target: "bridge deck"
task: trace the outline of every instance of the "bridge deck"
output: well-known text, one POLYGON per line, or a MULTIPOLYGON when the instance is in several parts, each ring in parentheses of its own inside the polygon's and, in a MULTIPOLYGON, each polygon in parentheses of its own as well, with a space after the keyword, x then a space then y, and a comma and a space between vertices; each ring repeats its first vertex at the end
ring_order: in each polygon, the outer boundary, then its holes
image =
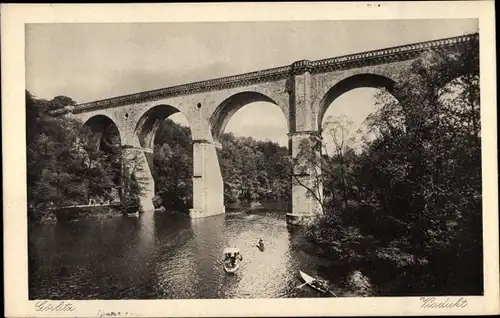
POLYGON ((479 33, 472 34, 429 41, 393 47, 313 61, 303 60, 295 62, 290 65, 236 75, 207 80, 147 91, 79 104, 75 106, 68 106, 51 112, 55 115, 69 112, 78 113, 95 109, 114 107, 136 103, 156 100, 176 96, 216 90, 287 78, 290 74, 307 70, 313 74, 345 69, 367 65, 371 65, 393 61, 413 59, 422 52, 429 49, 445 49, 479 39, 479 33))

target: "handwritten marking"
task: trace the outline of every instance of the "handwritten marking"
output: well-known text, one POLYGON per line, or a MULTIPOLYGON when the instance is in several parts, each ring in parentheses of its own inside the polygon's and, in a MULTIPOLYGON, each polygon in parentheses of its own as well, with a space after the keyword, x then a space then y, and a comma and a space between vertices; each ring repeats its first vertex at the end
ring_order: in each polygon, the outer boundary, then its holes
POLYGON ((97 313, 97 317, 123 317, 132 316, 136 317, 139 316, 135 313, 129 312, 116 312, 112 311, 108 312, 103 312, 100 308, 97 313))
POLYGON ((461 297, 457 300, 455 301, 451 301, 450 298, 445 299, 447 300, 441 301, 436 301, 436 297, 421 297, 420 300, 422 301, 421 308, 464 308, 468 306, 468 304, 467 299, 461 297))
POLYGON ((43 312, 52 311, 75 311, 76 309, 73 304, 69 302, 61 301, 58 303, 50 302, 46 300, 42 301, 37 301, 35 304, 36 311, 45 311, 43 312))

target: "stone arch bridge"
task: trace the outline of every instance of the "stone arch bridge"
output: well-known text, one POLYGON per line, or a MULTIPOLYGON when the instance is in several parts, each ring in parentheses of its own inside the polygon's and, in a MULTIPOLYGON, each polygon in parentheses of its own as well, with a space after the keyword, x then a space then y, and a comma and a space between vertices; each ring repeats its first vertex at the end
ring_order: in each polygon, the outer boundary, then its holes
MULTIPOLYGON (((321 122, 328 106, 338 97, 349 90, 361 87, 381 87, 390 89, 397 80, 398 74, 423 52, 430 49, 452 51, 469 41, 478 39, 478 34, 473 34, 336 57, 314 61, 303 60, 281 67, 165 88, 69 106, 53 111, 54 115, 73 116, 92 126, 95 131, 103 131, 114 125, 119 133, 121 146, 147 157, 151 156, 155 132, 162 121, 173 113, 182 112, 188 120, 191 130, 193 146, 193 199, 190 217, 197 218, 224 213, 223 182, 216 152, 223 131, 230 118, 238 109, 251 102, 264 101, 275 104, 280 107, 288 124, 289 148, 292 156, 297 156, 300 141, 321 131, 321 122)), ((292 182, 292 201, 289 219, 293 221, 320 212, 319 204, 305 187, 296 182, 292 182)), ((152 199, 154 195, 154 182, 149 165, 144 171, 148 186, 141 201, 145 210, 153 210, 152 199)), ((299 173, 294 169, 292 181, 300 180, 304 184, 313 187, 314 182, 310 173, 299 173)))

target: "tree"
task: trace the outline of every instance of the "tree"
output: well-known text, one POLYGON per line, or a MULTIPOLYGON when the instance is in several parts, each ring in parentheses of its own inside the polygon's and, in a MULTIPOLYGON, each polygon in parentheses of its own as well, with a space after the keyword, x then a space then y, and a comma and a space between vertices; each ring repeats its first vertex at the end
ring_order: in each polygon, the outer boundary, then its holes
POLYGON ((51 110, 56 110, 54 109, 62 108, 66 106, 73 106, 77 104, 74 100, 66 96, 59 95, 59 96, 54 97, 50 102, 51 107, 50 105, 51 110))
POLYGON ((48 112, 52 107, 51 102, 34 97, 26 90, 27 152, 27 174, 28 202, 30 207, 40 210, 46 209, 47 206, 78 203, 88 194, 85 181, 82 177, 85 170, 81 155, 77 147, 78 135, 81 125, 79 121, 69 118, 52 117, 48 112))
POLYGON ((83 177, 87 183, 88 193, 87 201, 92 198, 100 197, 104 200, 115 201, 120 199, 119 191, 122 175, 122 150, 120 146, 119 135, 106 135, 107 129, 99 135, 91 131, 89 127, 85 126, 80 130, 78 147, 86 168, 83 173, 83 177), (95 143, 96 139, 100 141, 99 145, 95 143))
MULTIPOLYGON (((372 183, 372 190, 380 200, 382 210, 397 222, 402 233, 406 232, 406 240, 392 240, 391 244, 403 252, 411 254, 422 267, 429 280, 460 281, 462 288, 466 287, 466 278, 481 272, 481 207, 481 174, 479 108, 479 64, 477 43, 470 43, 457 53, 441 52, 427 52, 407 71, 402 73, 402 79, 396 88, 397 103, 381 96, 382 109, 371 118, 371 125, 378 138, 367 151, 368 168, 375 173, 366 182, 372 183), (448 266, 447 277, 438 276, 429 264, 439 262, 448 266)), ((423 276, 420 271, 414 275, 423 276)))
POLYGON ((269 141, 257 141, 248 137, 236 137, 231 134, 224 134, 222 138, 222 149, 218 152, 218 156, 224 183, 224 194, 226 202, 247 201, 255 201, 273 198, 286 198, 290 189, 289 168, 287 149, 269 141))
POLYGON ((155 146, 154 164, 155 168, 155 179, 157 183, 158 194, 162 197, 162 203, 164 207, 171 208, 185 208, 190 204, 192 187, 192 157, 191 153, 184 149, 183 144, 176 144, 170 145, 166 143, 165 144, 155 146))
POLYGON ((353 170, 357 161, 357 155, 355 151, 356 136, 352 129, 352 124, 345 115, 336 117, 331 116, 327 118, 324 124, 323 134, 331 144, 331 149, 325 146, 325 140, 317 134, 313 134, 308 138, 301 140, 298 146, 299 151, 293 159, 295 168, 294 181, 306 188, 307 192, 314 197, 321 206, 323 214, 330 208, 342 202, 344 210, 348 210, 350 202, 357 197, 357 193, 356 188, 353 183, 353 170), (301 175, 311 176, 304 179, 301 175), (306 180, 311 180, 308 185, 306 180))
POLYGON ((167 118, 160 126, 156 134, 153 164, 153 173, 156 184, 156 194, 162 198, 162 205, 166 208, 185 209, 190 206, 192 199, 192 145, 189 127, 182 127, 167 118))
POLYGON ((324 155, 322 158, 322 173, 326 175, 329 182, 329 189, 334 201, 340 196, 344 205, 344 209, 349 210, 349 203, 356 195, 356 191, 353 185, 353 173, 352 169, 356 163, 357 157, 355 150, 356 135, 352 130, 353 122, 348 120, 346 115, 335 117, 328 117, 324 125, 324 132, 332 142, 333 147, 331 156, 326 146, 322 147, 324 155), (335 195, 335 189, 340 190, 340 195, 335 195))
POLYGON ((325 175, 323 172, 323 159, 321 154, 322 146, 321 137, 316 134, 313 134, 308 137, 302 139, 299 143, 297 153, 291 157, 291 171, 293 178, 293 182, 305 188, 308 194, 312 196, 319 204, 321 209, 321 214, 324 214, 326 209, 323 191, 323 186, 325 179, 325 175))

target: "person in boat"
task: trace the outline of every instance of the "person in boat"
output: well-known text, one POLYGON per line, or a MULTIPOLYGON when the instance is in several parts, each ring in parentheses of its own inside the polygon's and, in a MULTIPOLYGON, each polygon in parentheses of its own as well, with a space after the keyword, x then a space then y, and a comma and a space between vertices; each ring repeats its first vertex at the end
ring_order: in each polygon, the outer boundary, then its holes
POLYGON ((323 279, 318 276, 315 276, 313 281, 310 283, 316 287, 324 289, 328 289, 328 285, 327 281, 323 279))
POLYGON ((262 239, 260 238, 259 237, 258 247, 262 249, 264 248, 264 243, 262 239))
POLYGON ((225 264, 231 267, 235 267, 236 266, 236 262, 237 260, 242 261, 243 259, 240 253, 238 252, 227 252, 229 253, 225 253, 225 257, 223 261, 225 264))

